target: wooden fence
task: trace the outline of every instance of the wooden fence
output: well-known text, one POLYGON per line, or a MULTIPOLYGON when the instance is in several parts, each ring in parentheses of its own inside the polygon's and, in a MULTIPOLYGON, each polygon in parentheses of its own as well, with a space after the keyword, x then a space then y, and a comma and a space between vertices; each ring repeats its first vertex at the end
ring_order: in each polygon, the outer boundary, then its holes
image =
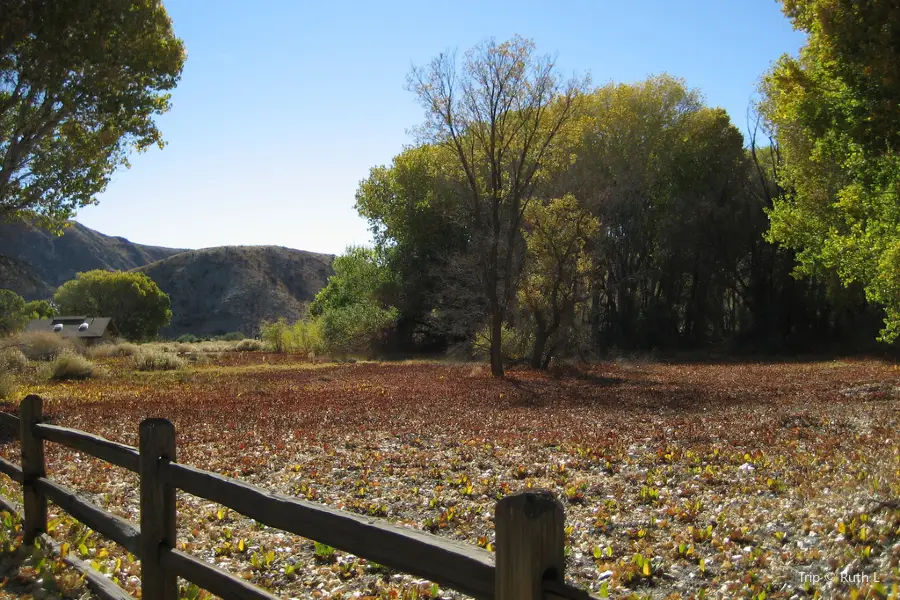
MULTIPOLYGON (((18 433, 21 447, 21 467, 0 457, 0 471, 23 485, 23 531, 26 544, 46 535, 48 499, 90 528, 124 547, 141 560, 141 594, 143 600, 178 600, 177 576, 228 600, 275 600, 276 596, 244 580, 177 549, 175 492, 179 489, 230 508, 265 525, 284 530, 478 598, 505 600, 589 600, 588 593, 564 583, 564 513, 561 505, 550 492, 526 492, 508 496, 497 502, 495 516, 495 555, 483 549, 377 519, 278 494, 226 477, 177 463, 174 425, 166 419, 147 419, 140 424, 138 449, 81 431, 42 423, 42 398, 31 394, 22 401, 19 416, 0 412, 0 423, 18 433), (140 526, 107 512, 47 477, 44 456, 44 441, 60 444, 140 474, 140 526)), ((106 600, 123 600, 131 596, 72 555, 67 562, 86 572, 88 584, 106 600)), ((5 508, 15 507, 9 500, 0 498, 5 508)))

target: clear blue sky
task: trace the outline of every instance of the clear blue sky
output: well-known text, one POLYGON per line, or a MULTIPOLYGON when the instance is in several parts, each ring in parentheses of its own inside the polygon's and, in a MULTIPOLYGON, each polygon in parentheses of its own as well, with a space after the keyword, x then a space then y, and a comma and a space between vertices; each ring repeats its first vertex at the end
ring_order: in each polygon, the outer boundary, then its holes
POLYGON ((595 84, 637 81, 666 71, 702 91, 708 104, 725 108, 739 128, 746 131, 746 110, 760 75, 783 53, 796 53, 804 39, 782 15, 776 0, 607 0, 554 2, 462 1, 309 2, 305 0, 164 0, 178 35, 185 41, 188 57, 182 80, 173 95, 173 109, 158 120, 168 147, 132 156, 132 169, 118 171, 97 205, 82 210, 76 219, 91 228, 142 243, 186 248, 269 244, 339 254, 347 244, 369 242, 368 226, 353 210, 355 190, 372 166, 387 164, 411 139, 406 132, 424 119, 414 95, 404 89, 411 64, 423 64, 445 49, 465 50, 490 36, 502 41, 517 33, 535 40, 538 52, 556 54, 565 73, 590 73, 595 84))

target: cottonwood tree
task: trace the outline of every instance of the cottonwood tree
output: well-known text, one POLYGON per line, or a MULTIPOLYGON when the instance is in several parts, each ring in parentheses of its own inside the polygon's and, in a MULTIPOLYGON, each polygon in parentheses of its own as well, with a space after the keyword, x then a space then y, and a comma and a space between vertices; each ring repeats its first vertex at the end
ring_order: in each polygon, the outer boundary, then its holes
POLYGON ((68 281, 58 288, 53 297, 60 313, 93 317, 111 317, 120 332, 125 338, 137 341, 151 339, 157 336, 160 329, 168 325, 171 318, 170 299, 149 276, 143 273, 95 270, 77 274, 76 279, 68 281))
POLYGON ((526 212, 526 232, 524 236, 527 250, 527 263, 519 292, 520 302, 529 312, 534 324, 534 338, 530 362, 533 368, 547 368, 552 358, 565 338, 565 333, 574 326, 576 318, 576 308, 590 298, 590 283, 594 268, 588 246, 599 231, 599 220, 580 206, 574 195, 569 194, 546 203, 535 201, 530 203, 526 212))
POLYGON ((807 276, 835 273, 845 285, 863 284, 868 299, 883 306, 887 315, 881 340, 892 341, 900 334, 900 171, 900 129, 896 126, 900 96, 900 42, 892 25, 900 16, 900 8, 894 0, 873 0, 861 3, 850 0, 784 0, 784 10, 796 28, 807 33, 807 42, 797 57, 783 56, 763 79, 760 109, 776 139, 783 164, 777 175, 778 185, 791 192, 774 199, 770 217, 769 239, 797 251, 798 271, 807 276))
POLYGON ((491 334, 490 364, 493 376, 504 375, 501 342, 502 328, 515 297, 524 251, 521 231, 525 211, 545 171, 560 159, 555 142, 563 129, 579 111, 580 97, 587 85, 587 78, 563 81, 553 57, 535 55, 533 41, 517 36, 506 42, 486 41, 466 52, 460 70, 454 53, 442 53, 427 66, 413 68, 408 81, 408 88, 416 93, 426 113, 426 120, 420 131, 425 141, 450 148, 458 161, 466 186, 463 202, 472 223, 472 241, 469 250, 476 259, 476 276, 487 300, 491 334))
POLYGON ((4 0, 0 5, 0 222, 28 218, 58 231, 79 207, 95 203, 95 196, 104 190, 114 169, 127 163, 128 152, 164 144, 153 117, 170 109, 169 92, 179 80, 185 58, 183 43, 174 35, 172 24, 160 0, 4 0))

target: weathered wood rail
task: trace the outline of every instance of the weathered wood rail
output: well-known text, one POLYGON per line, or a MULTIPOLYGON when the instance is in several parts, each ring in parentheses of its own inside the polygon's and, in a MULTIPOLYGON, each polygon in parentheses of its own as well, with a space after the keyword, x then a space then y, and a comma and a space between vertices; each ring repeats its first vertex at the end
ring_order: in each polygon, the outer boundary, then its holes
MULTIPOLYGON (((141 561, 141 600, 178 600, 177 576, 228 600, 275 600, 278 596, 177 549, 175 492, 180 490, 225 506, 270 527, 284 530, 477 598, 504 600, 590 600, 589 594, 564 582, 564 513, 561 505, 550 492, 526 492, 508 496, 498 501, 495 512, 496 553, 389 522, 274 493, 231 478, 177 463, 174 425, 164 419, 147 419, 140 424, 139 450, 84 432, 43 423, 42 398, 31 394, 21 402, 19 416, 0 412, 0 425, 18 434, 21 450, 21 467, 0 457, 0 471, 23 486, 23 531, 26 544, 47 536, 47 504, 49 500, 92 529, 126 548, 141 561), (135 524, 107 512, 47 477, 44 455, 44 441, 60 444, 140 474, 140 525, 135 524)), ((74 556, 66 560, 78 569, 89 571, 87 581, 106 600, 122 600, 127 594, 74 556)), ((17 508, 10 500, 0 497, 0 506, 7 510, 17 508)))

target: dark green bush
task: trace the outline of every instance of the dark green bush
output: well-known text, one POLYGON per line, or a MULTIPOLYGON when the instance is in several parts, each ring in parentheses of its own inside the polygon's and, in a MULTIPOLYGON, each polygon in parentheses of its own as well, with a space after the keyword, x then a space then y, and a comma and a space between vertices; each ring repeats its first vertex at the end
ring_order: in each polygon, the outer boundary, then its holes
POLYGON ((240 332, 231 332, 212 338, 217 341, 240 341, 245 338, 244 334, 240 332))

